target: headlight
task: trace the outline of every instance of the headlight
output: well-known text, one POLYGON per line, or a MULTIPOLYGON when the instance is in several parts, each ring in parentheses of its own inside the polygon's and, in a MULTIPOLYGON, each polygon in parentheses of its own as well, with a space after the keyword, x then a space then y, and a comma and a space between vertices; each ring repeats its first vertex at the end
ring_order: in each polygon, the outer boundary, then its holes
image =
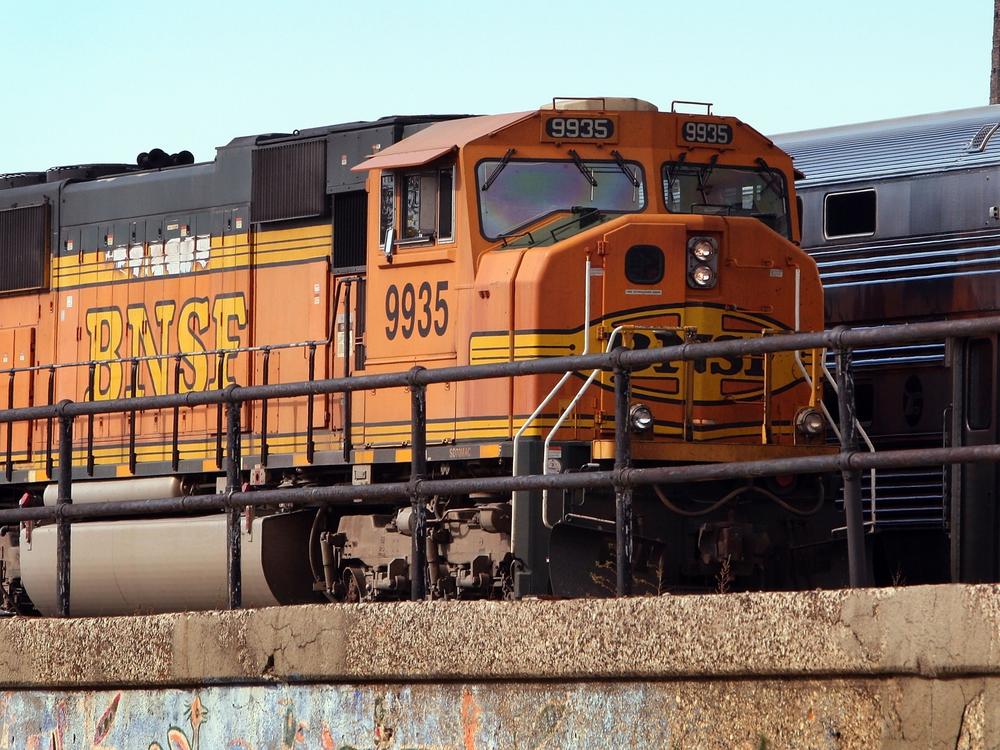
POLYGON ((708 260, 714 256, 717 251, 711 242, 705 239, 699 239, 694 241, 691 247, 691 252, 695 258, 703 262, 708 260))
POLYGON ((651 410, 645 404, 637 403, 630 408, 629 415, 629 423, 633 431, 637 433, 646 433, 652 429, 654 420, 651 410))
POLYGON ((715 281, 715 273, 708 265, 699 265, 694 268, 691 273, 691 277, 695 284, 702 287, 707 287, 713 285, 715 281))
POLYGON ((797 415, 795 421, 796 429, 801 433, 811 436, 815 436, 821 434, 825 429, 826 425, 826 421, 821 412, 816 409, 810 408, 806 408, 801 410, 797 415))

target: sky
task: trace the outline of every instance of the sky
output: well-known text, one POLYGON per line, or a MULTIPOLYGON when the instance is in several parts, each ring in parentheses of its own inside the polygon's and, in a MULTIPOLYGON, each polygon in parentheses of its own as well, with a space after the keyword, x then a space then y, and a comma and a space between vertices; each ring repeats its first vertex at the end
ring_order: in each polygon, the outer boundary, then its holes
POLYGON ((134 162, 137 153, 159 147, 171 152, 189 149, 199 161, 214 159, 214 149, 237 136, 297 129, 397 114, 465 113, 488 114, 533 109, 557 96, 634 96, 668 109, 675 98, 713 102, 716 114, 735 115, 767 134, 982 105, 988 102, 993 13, 992 0, 839 0, 835 2, 703 0, 617 0, 462 2, 257 2, 106 0, 99 2, 1 2, 0 66, 4 80, 0 110, 0 173, 43 170, 52 166, 96 162, 134 162))

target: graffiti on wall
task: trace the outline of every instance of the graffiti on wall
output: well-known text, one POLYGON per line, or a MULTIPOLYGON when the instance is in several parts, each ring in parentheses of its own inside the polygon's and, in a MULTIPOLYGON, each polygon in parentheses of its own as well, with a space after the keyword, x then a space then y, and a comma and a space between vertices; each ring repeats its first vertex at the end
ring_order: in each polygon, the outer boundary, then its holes
MULTIPOLYGON (((0 750, 58 750, 84 748, 95 750, 217 750, 224 748, 238 750, 427 750, 489 748, 510 746, 501 738, 497 721, 473 689, 462 687, 457 695, 422 698, 410 687, 391 688, 318 686, 310 687, 277 686, 273 687, 213 687, 194 691, 150 690, 83 692, 9 692, 0 694, 0 750)), ((529 701, 515 738, 517 747, 542 748, 559 729, 566 711, 562 700, 550 700, 541 704, 529 701)))

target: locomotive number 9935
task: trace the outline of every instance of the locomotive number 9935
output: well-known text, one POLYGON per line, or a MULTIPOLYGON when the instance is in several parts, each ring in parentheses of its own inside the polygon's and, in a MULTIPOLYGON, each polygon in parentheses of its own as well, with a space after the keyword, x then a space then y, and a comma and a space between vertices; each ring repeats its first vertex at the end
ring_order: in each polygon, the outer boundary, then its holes
POLYGON ((613 138, 615 131, 614 121, 609 118, 583 117, 553 117, 545 121, 545 133, 549 138, 561 140, 569 139, 592 140, 607 140, 613 138))
POLYGON ((727 145, 732 144, 733 136, 732 128, 727 124, 710 122, 687 121, 682 124, 682 139, 687 142, 727 145))

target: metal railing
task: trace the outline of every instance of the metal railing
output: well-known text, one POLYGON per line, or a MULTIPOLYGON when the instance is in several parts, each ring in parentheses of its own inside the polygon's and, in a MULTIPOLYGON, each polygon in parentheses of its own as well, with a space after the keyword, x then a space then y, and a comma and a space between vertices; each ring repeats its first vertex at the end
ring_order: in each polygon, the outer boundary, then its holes
MULTIPOLYGON (((64 617, 70 613, 70 527, 75 521, 216 510, 227 510, 229 606, 241 607, 240 555, 240 509, 279 504, 291 506, 351 505, 368 500, 379 501, 409 499, 415 520, 411 540, 411 570, 425 572, 426 512, 424 499, 440 494, 503 493, 560 489, 614 488, 615 496, 617 594, 629 595, 632 581, 632 489, 638 486, 802 474, 843 473, 851 586, 867 584, 859 472, 871 470, 1000 460, 1000 445, 928 448, 872 452, 855 450, 853 388, 849 353, 853 348, 988 335, 1000 331, 1000 316, 853 330, 842 327, 820 332, 698 343, 639 350, 620 348, 604 353, 432 369, 417 366, 408 371, 278 384, 228 387, 220 390, 86 402, 63 401, 59 404, 0 410, 0 424, 32 420, 59 419, 58 497, 56 505, 0 510, 0 523, 53 520, 57 525, 57 586, 59 610, 64 617), (843 366, 838 367, 841 442, 839 453, 738 462, 638 468, 632 466, 627 418, 630 399, 630 372, 657 364, 727 357, 744 357, 821 348, 839 352, 843 366), (432 384, 593 370, 614 372, 616 451, 614 469, 579 473, 440 479, 427 478, 426 433, 426 387, 432 384), (409 481, 356 486, 344 485, 242 491, 240 482, 241 404, 254 401, 400 387, 409 388, 411 407, 411 471, 409 481), (160 499, 72 504, 72 454, 75 419, 93 415, 221 404, 227 412, 226 490, 222 493, 160 499)), ((423 573, 411 575, 411 599, 424 599, 427 590, 423 573)))

